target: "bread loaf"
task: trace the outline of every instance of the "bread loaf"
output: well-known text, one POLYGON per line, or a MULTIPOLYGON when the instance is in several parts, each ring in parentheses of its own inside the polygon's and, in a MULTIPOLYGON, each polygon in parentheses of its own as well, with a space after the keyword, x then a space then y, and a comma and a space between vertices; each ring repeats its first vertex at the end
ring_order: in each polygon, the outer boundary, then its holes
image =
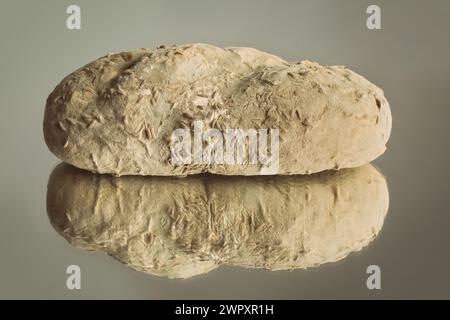
POLYGON ((237 177, 214 175, 197 175, 184 178, 168 177, 114 177, 107 175, 97 175, 63 164, 55 169, 49 180, 47 198, 48 215, 53 226, 74 246, 91 250, 100 250, 135 269, 155 275, 176 278, 186 278, 207 272, 223 264, 237 266, 275 270, 306 268, 340 260, 350 253, 361 249, 374 239, 381 229, 388 207, 389 198, 385 179, 373 166, 368 165, 357 168, 323 172, 315 175, 237 177))
POLYGON ((95 172, 117 175, 140 175, 181 176, 205 172, 225 175, 296 174, 307 174, 329 169, 356 167, 368 163, 384 152, 391 131, 391 116, 388 103, 380 89, 359 75, 342 66, 324 66, 308 61, 289 63, 273 55, 249 48, 221 48, 204 44, 194 44, 107 55, 77 70, 65 78, 48 97, 44 120, 44 136, 49 149, 59 158, 77 167, 95 172), (243 132, 241 146, 236 137, 243 132), (173 135, 183 129, 186 135, 173 135))

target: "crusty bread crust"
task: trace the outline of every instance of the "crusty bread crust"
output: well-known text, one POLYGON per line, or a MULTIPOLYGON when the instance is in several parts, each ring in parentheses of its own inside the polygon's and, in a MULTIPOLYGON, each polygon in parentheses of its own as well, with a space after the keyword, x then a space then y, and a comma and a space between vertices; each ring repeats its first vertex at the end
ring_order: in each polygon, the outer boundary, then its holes
POLYGON ((289 63, 275 56, 250 48, 221 48, 204 44, 192 44, 159 49, 113 54, 100 58, 67 76, 48 97, 44 120, 44 136, 49 149, 59 158, 77 167, 100 173, 118 175, 186 175, 206 172, 227 175, 256 175, 264 173, 261 164, 195 164, 175 165, 171 160, 171 133, 178 128, 192 129, 194 121, 201 120, 206 128, 279 129, 279 166, 276 175, 307 174, 332 169, 356 167, 370 162, 383 153, 390 134, 392 121, 389 105, 381 90, 361 76, 342 66, 324 66, 308 61, 289 63))

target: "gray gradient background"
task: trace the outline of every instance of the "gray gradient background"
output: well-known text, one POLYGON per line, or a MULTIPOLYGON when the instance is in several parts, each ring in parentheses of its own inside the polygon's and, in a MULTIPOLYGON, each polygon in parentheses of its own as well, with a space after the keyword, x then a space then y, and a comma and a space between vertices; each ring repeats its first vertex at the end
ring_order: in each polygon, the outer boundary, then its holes
POLYGON ((0 2, 0 37, 2 45, 0 64, 1 138, 0 177, 0 298, 238 298, 450 298, 450 197, 449 193, 450 39, 450 1, 310 1, 5 1, 0 2), (278 272, 222 267, 204 275, 185 280, 168 280, 136 272, 100 253, 89 253, 72 247, 54 231, 48 220, 45 205, 46 187, 50 172, 59 161, 48 151, 43 140, 42 127, 43 112, 47 96, 63 77, 75 69, 106 53, 173 43, 179 43, 204 42, 220 46, 249 46, 273 53, 289 60, 311 59, 324 64, 344 64, 363 75, 384 89, 393 113, 393 130, 387 152, 375 162, 387 177, 390 191, 390 210, 381 234, 370 246, 340 262, 305 271, 278 272), (65 270, 68 264, 79 264, 82 270, 82 291, 70 291, 65 288, 65 270), (65 9, 70 4, 80 4, 82 11, 82 31, 70 31, 65 28, 65 9), (365 24, 368 3, 380 4, 382 11, 382 31, 368 31, 365 24), (382 271, 382 291, 369 291, 366 287, 366 266, 378 264, 382 271))

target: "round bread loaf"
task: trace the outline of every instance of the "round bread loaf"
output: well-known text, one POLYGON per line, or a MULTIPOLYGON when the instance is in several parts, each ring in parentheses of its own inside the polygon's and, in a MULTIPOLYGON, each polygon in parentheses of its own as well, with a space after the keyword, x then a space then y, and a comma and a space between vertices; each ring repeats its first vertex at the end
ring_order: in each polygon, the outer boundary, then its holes
POLYGON ((63 164, 55 169, 49 180, 47 198, 48 215, 54 228, 74 246, 86 249, 103 251, 134 269, 155 275, 176 278, 186 278, 207 272, 223 264, 237 266, 278 270, 312 267, 339 260, 369 244, 381 230, 388 207, 389 199, 386 180, 373 166, 368 165, 357 168, 323 172, 315 175, 238 177, 214 175, 197 175, 184 178, 168 177, 114 177, 107 175, 97 175, 63 164))
POLYGON ((391 112, 383 91, 359 75, 342 66, 324 66, 308 61, 289 63, 275 56, 250 48, 221 48, 204 44, 194 44, 107 55, 77 70, 65 78, 48 97, 44 120, 44 136, 49 149, 59 158, 77 167, 95 172, 117 175, 186 175, 206 172, 225 175, 306 174, 332 169, 356 167, 368 163, 383 153, 391 131, 391 112), (181 129, 186 135, 173 135, 181 129), (237 137, 239 133, 243 134, 240 145, 237 137))

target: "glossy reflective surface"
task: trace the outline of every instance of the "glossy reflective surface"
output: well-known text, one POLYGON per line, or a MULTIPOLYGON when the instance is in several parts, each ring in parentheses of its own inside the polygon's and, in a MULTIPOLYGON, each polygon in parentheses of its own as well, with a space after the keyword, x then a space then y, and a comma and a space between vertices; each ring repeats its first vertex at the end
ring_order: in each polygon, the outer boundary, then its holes
POLYGON ((370 31, 365 27, 367 1, 287 1, 282 4, 276 1, 227 1, 215 4, 205 1, 179 3, 163 1, 76 1, 82 8, 82 30, 69 32, 65 26, 67 2, 37 1, 3 1, 0 13, 0 32, 2 43, 0 90, 0 140, 2 144, 0 162, 0 298, 9 298, 256 298, 450 298, 450 262, 449 167, 450 154, 448 146, 450 109, 449 80, 450 73, 449 2, 436 0, 430 2, 409 0, 377 1, 382 10, 382 30, 370 31), (224 266, 188 279, 169 279, 135 271, 100 252, 87 252, 74 247, 58 234, 49 221, 46 208, 47 188, 51 172, 59 162, 47 149, 43 141, 42 124, 45 101, 48 95, 66 74, 107 52, 164 44, 204 42, 220 46, 248 46, 271 52, 288 60, 310 59, 325 64, 343 64, 368 78, 384 90, 393 113, 393 128, 387 152, 374 162, 385 175, 389 188, 389 212, 376 239, 361 251, 336 262, 305 270, 280 271, 224 266), (66 267, 73 264, 81 267, 81 290, 69 291, 66 287, 66 267), (381 266, 381 291, 369 291, 366 286, 368 265, 381 266))
POLYGON ((371 242, 380 231, 388 208, 388 191, 385 178, 371 165, 358 168, 323 173, 309 176, 241 177, 205 175, 189 176, 184 178, 160 177, 125 177, 117 178, 105 175, 97 175, 63 164, 56 167, 49 181, 47 197, 47 208, 50 221, 58 232, 76 247, 105 252, 134 269, 154 275, 172 278, 188 278, 211 271, 222 265, 281 270, 305 269, 340 260, 352 252, 360 250, 371 242))

